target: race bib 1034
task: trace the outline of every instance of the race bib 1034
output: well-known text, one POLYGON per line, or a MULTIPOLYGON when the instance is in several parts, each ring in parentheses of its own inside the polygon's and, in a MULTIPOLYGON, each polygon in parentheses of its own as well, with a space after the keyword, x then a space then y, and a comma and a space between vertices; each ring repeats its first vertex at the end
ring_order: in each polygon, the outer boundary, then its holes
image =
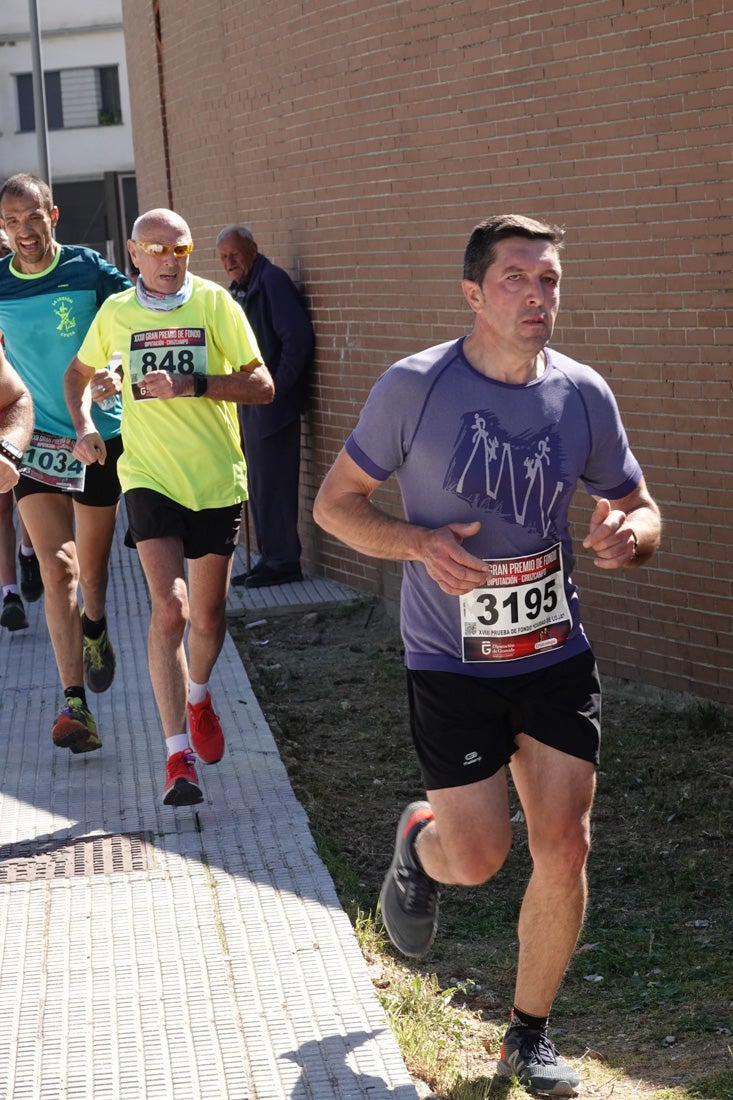
POLYGON ((85 464, 73 456, 74 440, 38 431, 34 431, 30 444, 24 454, 20 473, 35 480, 65 491, 83 492, 86 470, 85 464))

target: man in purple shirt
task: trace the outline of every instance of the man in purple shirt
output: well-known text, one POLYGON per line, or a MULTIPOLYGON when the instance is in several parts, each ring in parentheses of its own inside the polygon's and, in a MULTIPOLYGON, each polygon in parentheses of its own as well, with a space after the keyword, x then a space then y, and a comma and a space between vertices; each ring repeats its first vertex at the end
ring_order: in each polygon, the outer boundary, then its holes
POLYGON ((548 347, 559 305, 563 230, 523 216, 507 215, 485 219, 471 233, 464 259, 463 294, 475 317, 470 335, 398 362, 380 378, 317 496, 313 516, 321 526, 361 553, 404 562, 401 608, 411 725, 429 801, 409 803, 399 822, 394 856, 380 896, 382 919, 393 943, 405 954, 421 958, 432 944, 438 924, 438 883, 478 885, 499 871, 511 846, 506 769, 510 772, 526 818, 533 869, 519 917, 519 956, 514 1001, 497 1071, 552 1097, 574 1097, 581 1078, 559 1057, 547 1034, 548 1015, 582 926, 587 892, 585 871, 600 741, 600 687, 594 658, 580 620, 568 510, 579 481, 596 501, 583 543, 599 569, 616 569, 648 561, 660 541, 661 517, 627 441, 614 396, 598 373, 548 347), (389 516, 370 502, 375 489, 394 473, 401 489, 405 519, 389 516))

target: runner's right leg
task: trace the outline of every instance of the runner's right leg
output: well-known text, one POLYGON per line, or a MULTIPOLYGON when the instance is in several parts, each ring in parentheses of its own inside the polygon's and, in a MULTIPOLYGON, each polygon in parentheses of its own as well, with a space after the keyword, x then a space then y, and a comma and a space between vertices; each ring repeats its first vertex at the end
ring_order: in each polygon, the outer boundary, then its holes
POLYGON ((29 533, 38 558, 44 583, 46 619, 62 686, 83 684, 82 635, 77 597, 79 570, 74 534, 73 505, 69 496, 58 493, 32 493, 22 498, 17 505, 29 533))
MULTIPOLYGON (((18 509, 28 530, 39 561, 45 594, 44 606, 47 624, 62 688, 83 688, 82 630, 77 594, 79 579, 79 569, 74 536, 73 505, 69 496, 61 493, 40 492, 27 494, 18 503, 18 509)), ((78 743, 84 738, 76 737, 76 751, 84 751, 78 743)), ((74 698, 81 698, 76 692, 74 698)))

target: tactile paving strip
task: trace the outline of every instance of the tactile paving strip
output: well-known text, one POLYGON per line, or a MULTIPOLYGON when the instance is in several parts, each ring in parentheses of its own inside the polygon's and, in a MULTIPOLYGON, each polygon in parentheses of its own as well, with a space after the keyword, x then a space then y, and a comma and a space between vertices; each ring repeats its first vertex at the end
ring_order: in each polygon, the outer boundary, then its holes
MULTIPOLYGON (((417 1096, 371 984, 364 960, 315 846, 233 643, 228 638, 212 680, 212 693, 227 736, 227 754, 218 766, 198 770, 206 800, 193 811, 163 807, 164 746, 147 674, 147 593, 136 556, 122 546, 122 516, 112 561, 109 621, 119 669, 109 693, 88 697, 104 743, 101 751, 77 756, 52 746, 49 731, 61 699, 41 602, 27 607, 31 629, 0 637, 0 862, 5 878, 0 888, 0 1100, 373 1100, 416 1100, 417 1096)), ((293 600, 302 604, 312 597, 308 579, 293 600)), ((319 581, 316 599, 329 593, 319 581)))

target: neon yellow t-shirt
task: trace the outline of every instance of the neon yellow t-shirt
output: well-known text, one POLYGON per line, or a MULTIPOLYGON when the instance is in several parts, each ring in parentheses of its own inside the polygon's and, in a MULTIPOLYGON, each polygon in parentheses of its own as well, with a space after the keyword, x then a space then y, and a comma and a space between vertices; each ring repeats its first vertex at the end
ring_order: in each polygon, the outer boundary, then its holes
POLYGON ((124 451, 117 464, 122 489, 149 488, 193 510, 231 506, 247 499, 246 472, 235 403, 201 398, 150 399, 145 393, 144 378, 146 371, 164 369, 183 374, 230 375, 241 366, 262 360, 256 340, 241 308, 219 284, 192 275, 194 286, 188 302, 173 311, 156 313, 140 306, 134 289, 110 296, 100 308, 77 354, 83 364, 101 370, 116 351, 122 354, 122 434, 124 451))

